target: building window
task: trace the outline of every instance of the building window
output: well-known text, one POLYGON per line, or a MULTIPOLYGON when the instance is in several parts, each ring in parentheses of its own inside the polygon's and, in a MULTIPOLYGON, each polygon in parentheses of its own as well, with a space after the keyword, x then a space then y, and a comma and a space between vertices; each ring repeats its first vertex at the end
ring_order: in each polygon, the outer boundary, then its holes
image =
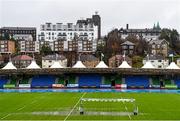
POLYGON ((158 66, 158 68, 162 68, 162 66, 158 66))

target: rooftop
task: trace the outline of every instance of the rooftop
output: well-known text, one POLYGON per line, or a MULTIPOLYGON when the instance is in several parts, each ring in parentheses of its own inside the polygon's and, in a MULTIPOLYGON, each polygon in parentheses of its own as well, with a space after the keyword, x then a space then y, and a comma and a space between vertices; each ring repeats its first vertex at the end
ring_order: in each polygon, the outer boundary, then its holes
POLYGON ((36 30, 36 27, 4 27, 0 28, 1 29, 16 30, 36 30))
POLYGON ((126 41, 121 44, 122 45, 135 45, 135 44, 129 41, 126 41))
POLYGON ((80 60, 84 62, 85 61, 95 61, 100 60, 98 58, 93 55, 81 55, 80 58, 80 60))
POLYGON ((146 60, 150 59, 148 60, 164 60, 165 58, 161 55, 149 55, 149 57, 146 56, 144 59, 146 60))
POLYGON ((152 40, 148 43, 151 44, 157 44, 158 45, 165 41, 165 42, 169 43, 164 39, 159 39, 155 40, 152 40))
POLYGON ((16 61, 18 60, 21 61, 19 60, 24 61, 29 60, 33 60, 33 58, 27 55, 17 55, 19 56, 14 56, 16 57, 12 58, 12 60, 16 60, 16 61))
POLYGON ((55 54, 53 55, 48 55, 44 57, 42 57, 42 60, 57 60, 55 59, 60 60, 65 60, 67 58, 63 55, 60 55, 56 54, 58 55, 55 54))

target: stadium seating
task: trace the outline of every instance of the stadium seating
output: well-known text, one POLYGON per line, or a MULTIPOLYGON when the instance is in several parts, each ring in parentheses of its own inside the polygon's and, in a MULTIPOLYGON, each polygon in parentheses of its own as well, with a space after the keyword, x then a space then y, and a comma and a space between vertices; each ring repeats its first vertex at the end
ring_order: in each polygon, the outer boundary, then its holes
POLYGON ((152 85, 160 85, 160 81, 159 78, 154 78, 156 77, 152 78, 152 85))
POLYGON ((111 84, 111 76, 104 76, 104 83, 102 84, 111 84))
POLYGON ((7 83, 3 85, 3 88, 15 88, 17 84, 17 83, 16 79, 11 79, 11 80, 7 82, 7 83))
POLYGON ((76 83, 75 80, 75 76, 72 75, 70 76, 69 77, 68 83, 71 84, 75 84, 76 83))
POLYGON ((32 78, 31 87, 35 88, 36 87, 48 87, 48 88, 52 87, 52 84, 55 84, 55 77, 50 75, 38 75, 40 76, 36 76, 32 78))
POLYGON ((10 82, 10 84, 12 84, 16 85, 17 83, 18 82, 14 79, 13 78, 10 82))
POLYGON ((79 75, 79 81, 78 79, 79 87, 100 87, 101 83, 101 76, 97 74, 86 74, 82 75, 79 75))
POLYGON ((4 86, 8 81, 9 80, 5 77, 3 76, 1 77, 0 78, 0 88, 3 88, 3 84, 4 86))
POLYGON ((64 84, 64 79, 65 81, 64 77, 60 76, 59 75, 57 84, 64 84))
POLYGON ((115 84, 122 84, 122 77, 120 76, 116 76, 115 79, 115 84))
POLYGON ((148 88, 149 86, 149 80, 148 76, 126 76, 125 78, 125 82, 129 88, 148 88))
POLYGON ((166 85, 171 85, 172 84, 170 79, 166 79, 164 80, 165 84, 166 85))
POLYGON ((24 80, 20 80, 19 83, 20 84, 28 84, 29 82, 29 80, 27 79, 22 79, 24 80))
POLYGON ((179 89, 180 87, 180 78, 176 78, 174 81, 175 83, 178 87, 179 89))

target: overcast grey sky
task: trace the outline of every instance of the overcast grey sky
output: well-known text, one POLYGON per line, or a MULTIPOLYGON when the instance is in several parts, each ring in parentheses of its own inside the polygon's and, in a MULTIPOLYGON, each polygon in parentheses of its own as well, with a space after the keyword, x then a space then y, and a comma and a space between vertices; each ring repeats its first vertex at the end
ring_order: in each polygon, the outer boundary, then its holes
POLYGON ((70 22, 75 23, 77 19, 90 17, 96 11, 98 11, 101 17, 102 21, 102 31, 103 35, 114 28, 118 28, 125 27, 128 22, 130 28, 144 28, 153 27, 154 23, 159 21, 161 27, 172 28, 176 28, 180 33, 180 0, 0 0, 0 27, 9 26, 34 26, 39 28, 40 24, 47 22, 53 22, 51 23, 61 22, 66 23, 70 22))

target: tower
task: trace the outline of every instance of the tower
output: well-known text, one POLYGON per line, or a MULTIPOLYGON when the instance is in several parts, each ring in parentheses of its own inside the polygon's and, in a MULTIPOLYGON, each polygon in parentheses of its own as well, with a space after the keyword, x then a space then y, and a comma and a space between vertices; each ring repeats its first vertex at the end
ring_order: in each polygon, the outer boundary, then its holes
POLYGON ((95 15, 92 16, 92 19, 95 26, 98 26, 98 39, 102 38, 101 37, 101 19, 100 14, 99 16, 97 11, 96 10, 95 15))

